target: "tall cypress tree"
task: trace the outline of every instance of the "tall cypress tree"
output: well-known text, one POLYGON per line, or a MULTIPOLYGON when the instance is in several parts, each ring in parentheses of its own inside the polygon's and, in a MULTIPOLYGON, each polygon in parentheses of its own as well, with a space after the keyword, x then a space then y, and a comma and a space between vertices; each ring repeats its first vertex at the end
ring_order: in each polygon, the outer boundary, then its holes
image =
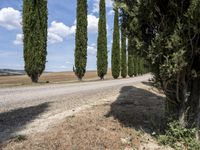
POLYGON ((46 59, 47 51, 47 33, 48 19, 47 4, 47 0, 23 0, 23 24, 24 44, 24 52, 25 70, 30 78, 32 79, 32 82, 38 82, 38 80, 45 68, 46 59))
POLYGON ((133 56, 133 64, 134 62, 133 68, 133 72, 134 76, 137 76, 139 71, 139 61, 138 56, 137 56, 133 54, 132 58, 133 56))
POLYGON ((139 61, 139 67, 138 74, 141 75, 143 74, 143 60, 140 56, 139 61))
POLYGON ((98 30, 97 51, 97 71, 98 75, 102 80, 104 77, 107 73, 108 62, 107 59, 107 39, 106 22, 106 7, 105 0, 100 0, 99 9, 100 7, 99 18, 98 30))
POLYGON ((133 44, 131 39, 129 37, 128 39, 128 73, 129 77, 133 77, 135 70, 134 71, 134 66, 135 62, 133 52, 133 44))
POLYGON ((127 76, 127 56, 126 53, 127 55, 126 42, 126 36, 125 36, 123 27, 121 27, 121 76, 124 78, 128 77, 127 76))
POLYGON ((119 77, 120 73, 120 40, 119 25, 119 16, 118 9, 115 9, 114 24, 113 40, 112 47, 112 75, 114 79, 117 79, 119 77))
POLYGON ((136 76, 137 76, 138 66, 137 62, 137 58, 133 56, 132 55, 133 61, 133 75, 136 76))
POLYGON ((75 49, 75 66, 74 71, 79 80, 82 80, 83 76, 84 76, 86 71, 87 57, 87 43, 88 39, 87 34, 87 0, 77 0, 77 23, 76 32, 75 49))

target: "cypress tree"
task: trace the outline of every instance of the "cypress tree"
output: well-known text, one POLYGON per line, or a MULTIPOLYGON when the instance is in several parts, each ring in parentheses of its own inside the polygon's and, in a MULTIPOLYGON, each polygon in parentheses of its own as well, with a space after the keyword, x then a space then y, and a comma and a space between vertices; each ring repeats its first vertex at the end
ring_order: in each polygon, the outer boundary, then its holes
POLYGON ((141 62, 141 58, 139 56, 138 58, 138 70, 137 74, 140 75, 141 75, 141 71, 142 67, 141 64, 142 66, 141 62))
POLYGON ((120 40, 119 25, 119 16, 118 9, 115 9, 114 22, 114 29, 113 36, 112 51, 112 75, 114 79, 117 79, 119 77, 120 73, 120 40))
POLYGON ((107 61, 107 39, 106 22, 106 7, 105 0, 100 0, 99 9, 100 7, 99 18, 98 29, 97 51, 97 71, 98 75, 102 80, 104 77, 107 73, 108 62, 107 61))
POLYGON ((140 56, 139 67, 140 65, 139 69, 140 67, 139 74, 139 75, 143 75, 143 60, 140 56))
POLYGON ((140 58, 140 75, 143 75, 144 73, 144 59, 142 58, 140 58))
POLYGON ((135 71, 134 70, 134 66, 135 62, 133 54, 133 46, 132 41, 129 37, 128 42, 128 73, 129 77, 133 77, 135 71))
POLYGON ((32 82, 38 82, 38 80, 40 76, 43 72, 45 68, 46 59, 47 51, 47 33, 48 19, 47 4, 47 0, 23 0, 23 24, 24 44, 24 52, 25 70, 29 77, 31 78, 32 82))
POLYGON ((76 30, 75 47, 75 66, 74 71, 79 80, 82 80, 83 76, 84 76, 86 71, 87 57, 87 43, 88 39, 87 34, 87 0, 77 0, 77 23, 76 30))
POLYGON ((126 45, 126 36, 125 36, 123 27, 121 27, 121 76, 124 78, 126 78, 127 74, 127 57, 126 52, 127 54, 126 45))

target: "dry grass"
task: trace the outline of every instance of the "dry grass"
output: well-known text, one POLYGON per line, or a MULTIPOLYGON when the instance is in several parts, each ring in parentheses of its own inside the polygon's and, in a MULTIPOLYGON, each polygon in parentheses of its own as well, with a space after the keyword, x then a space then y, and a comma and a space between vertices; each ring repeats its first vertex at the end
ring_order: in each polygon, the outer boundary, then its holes
MULTIPOLYGON (((39 80, 39 83, 43 84, 48 82, 51 83, 69 82, 77 81, 77 79, 73 72, 72 71, 68 71, 68 72, 48 73, 43 73, 39 80)), ((26 85, 31 84, 31 82, 30 78, 26 75, 20 75, 16 76, 0 76, 0 87, 5 86, 3 87, 7 86, 22 85, 26 85)), ((97 75, 96 71, 88 71, 85 76, 84 79, 85 80, 95 80, 99 79, 97 75)), ((104 78, 108 79, 112 78, 111 72, 109 69, 107 76, 104 78)))
POLYGON ((3 146, 3 149, 8 150, 42 150, 46 149, 51 150, 136 150, 134 149, 143 150, 165 150, 171 148, 167 148, 159 146, 151 135, 152 132, 159 132, 160 126, 163 117, 164 109, 164 103, 162 94, 157 94, 159 92, 145 85, 140 84, 135 87, 125 87, 121 89, 120 94, 117 99, 113 102, 107 102, 106 104, 95 106, 89 109, 82 112, 66 118, 63 122, 59 123, 50 130, 43 133, 36 134, 27 136, 24 140, 17 140, 13 139, 3 146), (153 126, 158 124, 159 126, 153 126))
POLYGON ((60 124, 56 127, 51 132, 43 134, 39 134, 28 137, 28 140, 17 142, 13 139, 4 149, 27 150, 43 150, 45 149, 52 150, 100 150, 98 149, 119 150, 128 147, 138 147, 140 144, 140 139, 139 135, 136 131, 129 128, 122 127, 120 123, 112 118, 105 118, 106 113, 110 106, 99 106, 84 112, 75 116, 68 117, 64 122, 60 124), (130 140, 125 143, 121 143, 121 138, 130 138, 130 140))

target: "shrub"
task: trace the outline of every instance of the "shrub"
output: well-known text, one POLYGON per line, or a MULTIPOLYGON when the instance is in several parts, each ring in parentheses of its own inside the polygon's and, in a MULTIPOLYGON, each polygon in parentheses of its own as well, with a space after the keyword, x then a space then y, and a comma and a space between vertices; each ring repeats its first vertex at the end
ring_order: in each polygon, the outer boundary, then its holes
POLYGON ((162 135, 158 136, 158 140, 160 144, 167 145, 171 146, 171 147, 176 149, 177 150, 181 150, 185 149, 192 150, 199 150, 200 148, 200 144, 196 139, 195 132, 196 134, 196 129, 191 129, 193 128, 188 129, 181 126, 177 121, 173 121, 168 124, 168 127, 164 135, 162 135))

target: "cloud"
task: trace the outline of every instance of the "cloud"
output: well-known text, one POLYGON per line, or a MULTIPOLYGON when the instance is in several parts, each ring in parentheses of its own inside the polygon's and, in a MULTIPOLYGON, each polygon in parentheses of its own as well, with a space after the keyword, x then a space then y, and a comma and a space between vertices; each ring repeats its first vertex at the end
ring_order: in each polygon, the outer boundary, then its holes
MULTIPOLYGON (((70 27, 71 26, 66 26, 64 23, 60 22, 53 21, 51 24, 51 25, 48 30, 48 39, 50 43, 56 43, 63 42, 64 38, 68 37, 69 36, 75 35, 76 29, 76 20, 75 20, 73 25, 70 27)), ((91 14, 87 16, 88 22, 88 32, 91 33, 97 33, 98 29, 98 24, 99 18, 98 18, 95 16, 91 14)))
MULTIPOLYGON (((59 43, 63 42, 65 38, 75 35, 76 29, 76 20, 75 20, 73 25, 72 26, 68 26, 63 23, 64 22, 59 22, 55 21, 51 22, 50 27, 48 29, 48 42, 51 44, 59 43)), ((88 16, 88 32, 91 33, 97 33, 98 29, 98 24, 99 18, 91 14, 89 15, 88 16)), ((19 45, 23 44, 23 34, 17 34, 14 43, 15 45, 19 45)))
POLYGON ((13 43, 16 45, 22 45, 23 43, 23 34, 18 34, 17 33, 16 38, 13 43))
MULTIPOLYGON (((65 23, 53 21, 48 29, 48 42, 52 44, 63 42, 66 37, 74 34, 75 32, 75 26, 69 27, 64 24, 65 23)), ((13 43, 16 45, 22 45, 23 43, 23 34, 17 34, 16 37, 15 41, 13 43)))
MULTIPOLYGON (((76 20, 75 20, 73 25, 70 27, 65 25, 64 23, 55 21, 52 22, 48 30, 48 40, 51 44, 63 42, 64 38, 65 38, 69 36, 75 35, 76 29, 76 20)), ((88 32, 91 33, 97 33, 98 29, 98 24, 99 18, 98 18, 95 16, 91 14, 87 16, 88 20, 88 32)))
POLYGON ((13 30, 21 28, 22 17, 20 11, 16 10, 11 7, 7 7, 9 8, 4 8, 0 9, 0 26, 7 29, 8 30, 13 30))
MULTIPOLYGON (((94 15, 93 14, 89 14, 87 17, 88 25, 88 32, 91 33, 97 33, 98 29, 98 24, 99 18, 98 18, 94 15)), ((76 23, 77 23, 75 19, 74 24, 74 30, 76 30, 76 23)))
POLYGON ((108 15, 113 15, 114 14, 114 10, 110 10, 108 13, 108 15))
MULTIPOLYGON (((93 8, 92 12, 95 13, 99 13, 99 4, 100 0, 93 0, 93 8)), ((106 7, 108 8, 112 8, 113 6, 113 0, 106 0, 106 7)))
POLYGON ((98 18, 94 15, 91 14, 87 16, 88 18, 88 32, 91 33, 97 33, 98 29, 98 24, 99 18, 98 18))
POLYGON ((91 55, 96 56, 97 51, 97 47, 96 44, 92 43, 94 44, 88 45, 87 50, 88 50, 88 54, 91 55))
POLYGON ((70 27, 65 25, 65 24, 61 22, 53 21, 50 26, 48 30, 48 40, 51 44, 63 42, 64 38, 66 38, 68 36, 74 35, 75 33, 76 26, 74 25, 70 27))

